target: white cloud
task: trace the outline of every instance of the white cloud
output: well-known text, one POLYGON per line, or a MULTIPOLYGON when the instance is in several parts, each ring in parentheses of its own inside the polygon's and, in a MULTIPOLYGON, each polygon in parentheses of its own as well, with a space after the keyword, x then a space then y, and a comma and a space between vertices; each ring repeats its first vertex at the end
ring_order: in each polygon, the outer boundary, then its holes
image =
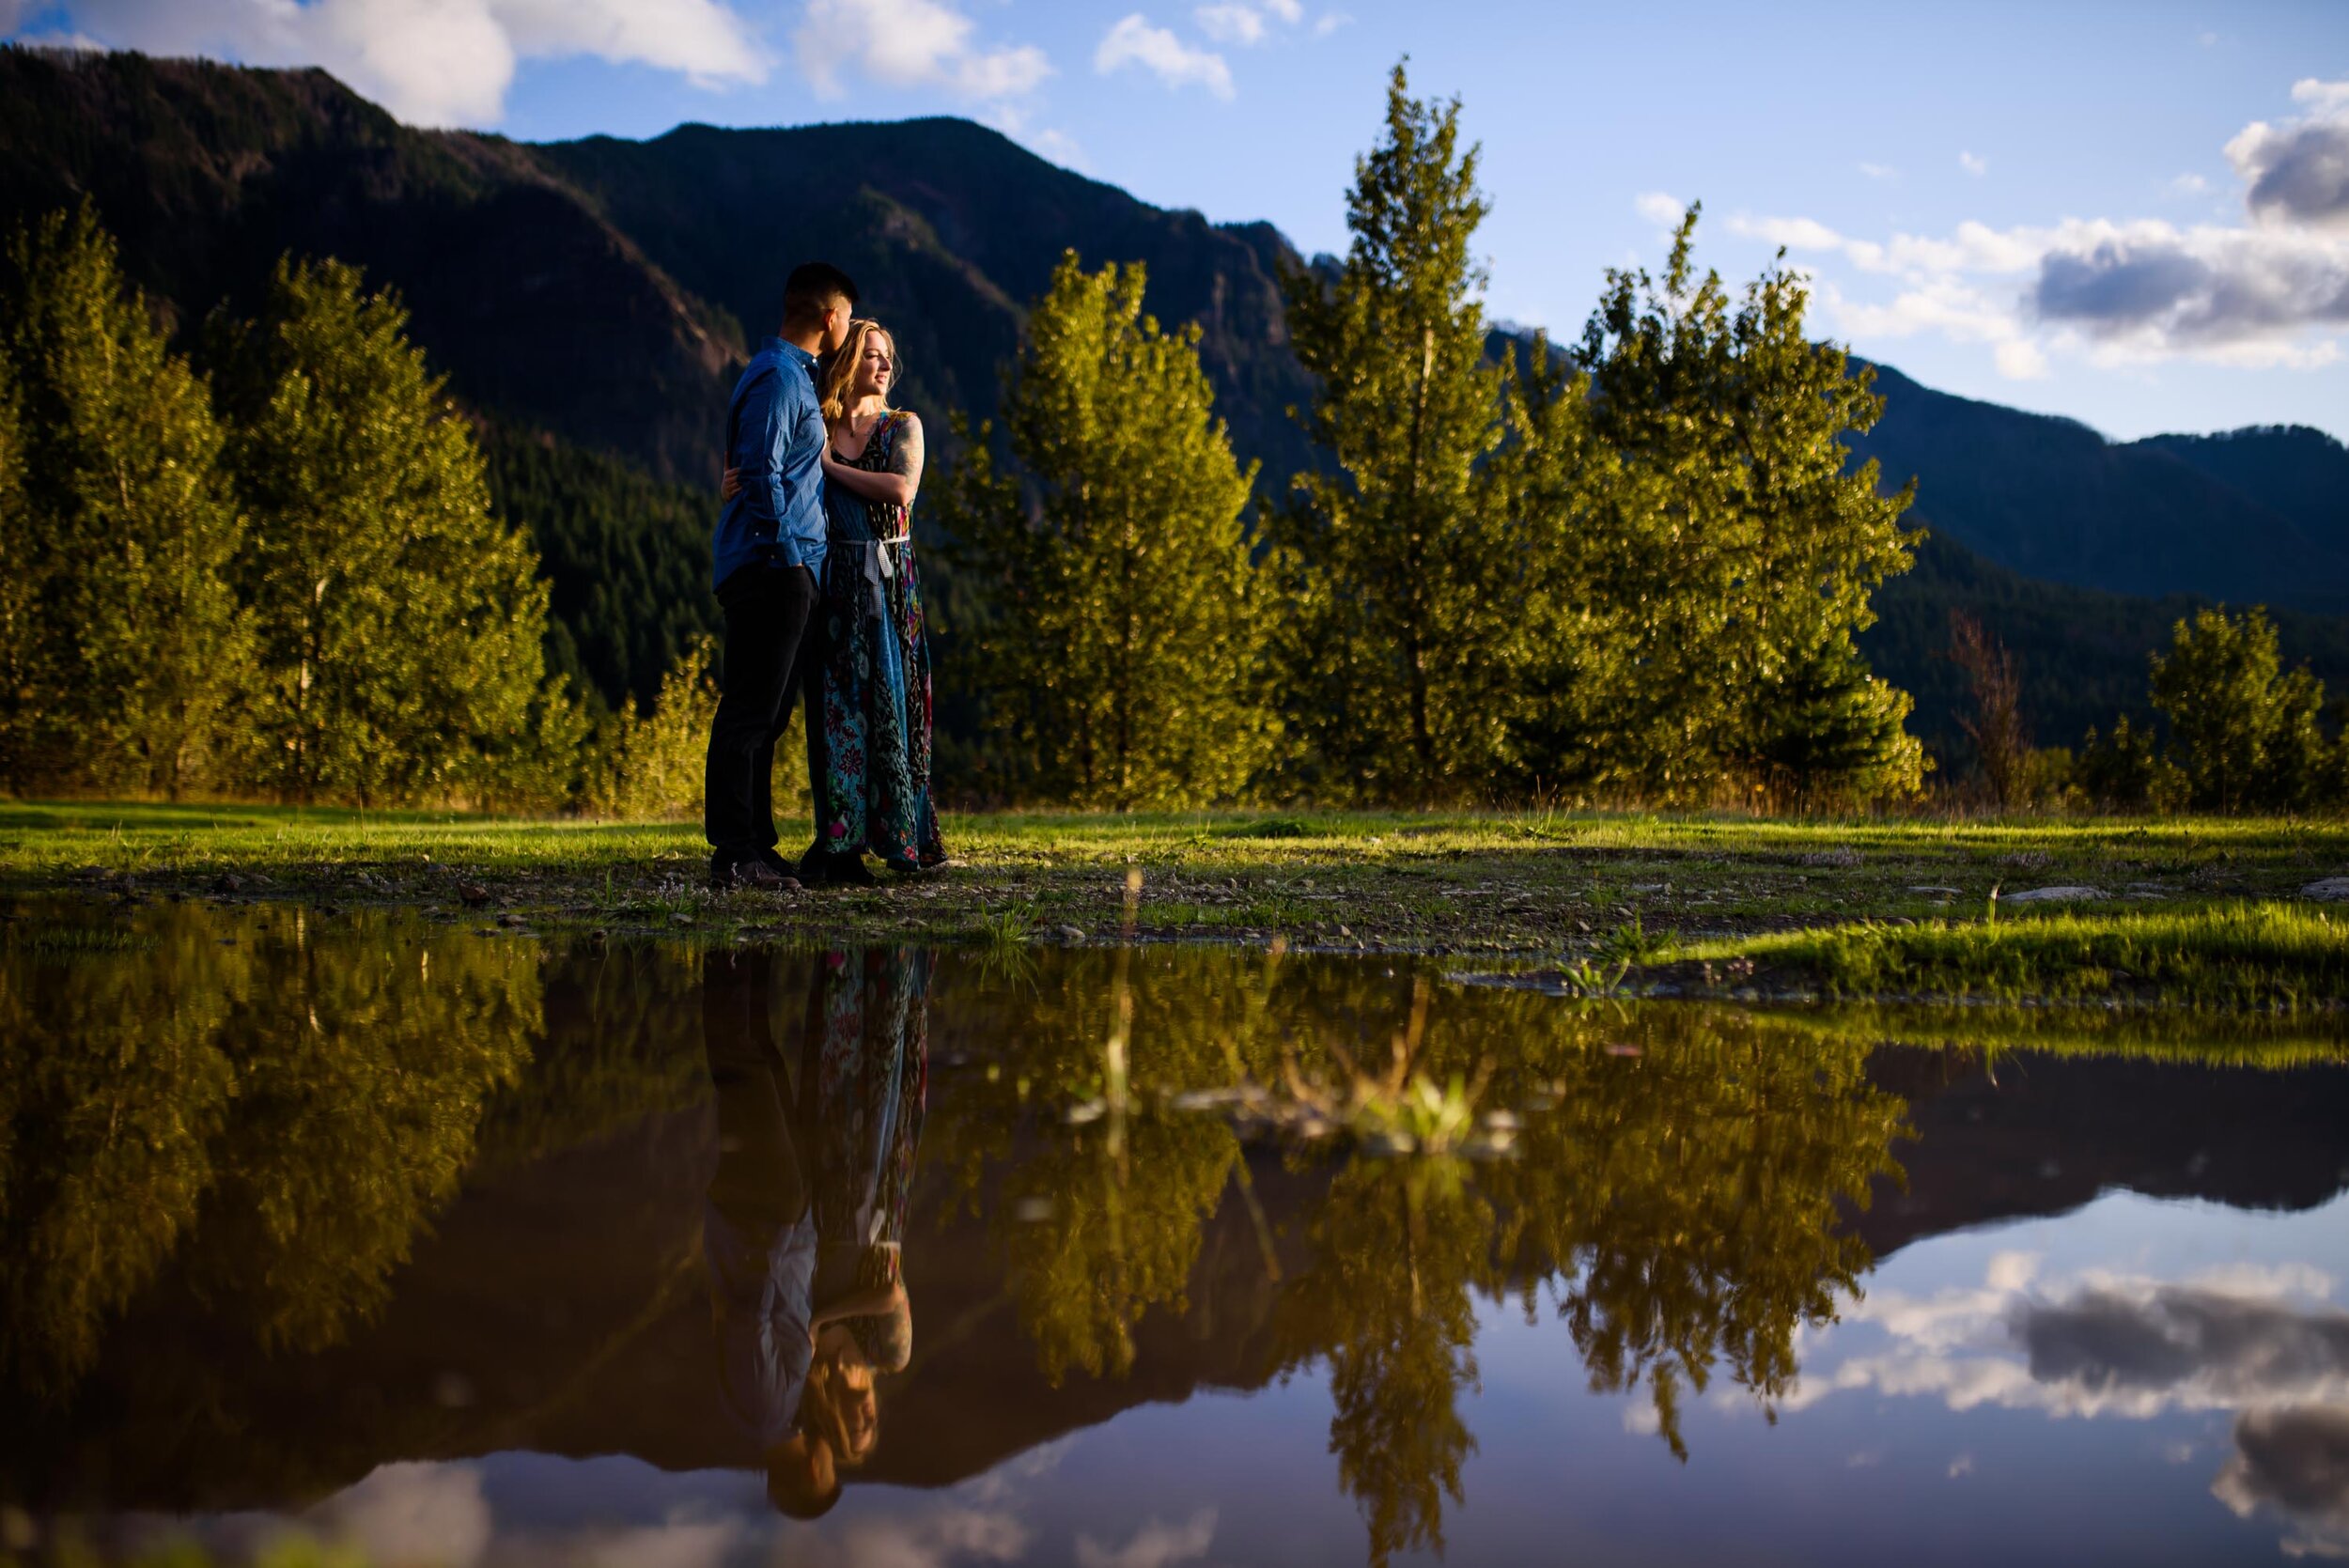
POLYGON ((1076 1542, 1076 1558, 1080 1568, 1166 1568, 1204 1558, 1211 1546, 1219 1512, 1212 1506, 1200 1509, 1182 1526, 1171 1526, 1154 1518, 1143 1525, 1125 1546, 1112 1550, 1100 1545, 1090 1534, 1079 1533, 1076 1542))
POLYGON ((2316 114, 2333 114, 2349 112, 2349 80, 2330 82, 2310 78, 2295 83, 2291 92, 2295 101, 2308 105, 2316 114))
POLYGON ((1853 1356, 1799 1384, 1781 1407, 1802 1409, 1843 1390, 1939 1399, 1954 1411, 1987 1405, 2072 1418, 2148 1420, 2174 1410, 2228 1412, 2257 1405, 2349 1401, 2349 1314, 2329 1304, 2330 1277, 2305 1265, 2229 1265, 2175 1282, 2090 1270, 2066 1281, 2043 1281, 2029 1254, 2002 1253, 1991 1260, 1982 1287, 1947 1289, 1923 1297, 1884 1289, 1848 1302, 1839 1314, 1845 1324, 1873 1324, 1889 1341, 1883 1351, 1853 1356))
MULTIPOLYGON (((860 1568, 941 1568, 969 1561, 1009 1562, 1025 1556, 1033 1541, 1033 1531, 1005 1513, 948 1505, 911 1518, 889 1517, 860 1520, 841 1529, 835 1552, 810 1553, 820 1565, 860 1568)), ((803 1560, 796 1551, 788 1560, 803 1560)))
MULTIPOLYGON (((2059 354, 2104 366, 2144 365, 2181 359, 2239 366, 2309 368, 2339 362, 2349 329, 2349 83, 2308 80, 2292 90, 2304 114, 2279 126, 2255 123, 2227 144, 2227 155, 2243 180, 2251 223, 2183 225, 2157 219, 2080 219, 2000 229, 1970 220, 1945 235, 1891 234, 1882 239, 1858 239, 1806 216, 1737 214, 1727 221, 1731 232, 1798 254, 1843 275, 1818 280, 1816 294, 1833 329, 1856 340, 1933 333, 1954 342, 1987 345, 1999 373, 2013 380, 2044 377, 2059 354), (1890 293, 1862 290, 1855 274, 1894 280, 1890 293)), ((2184 175, 2169 186, 2174 195, 2201 195, 2208 188, 2200 176, 2184 175)), ((1641 197, 1641 214, 1661 222, 1661 198, 1641 197)), ((1968 166, 1982 173, 1987 163, 1968 153, 1968 166)))
POLYGON ((1230 100, 1236 95, 1229 67, 1220 54, 1186 45, 1169 30, 1151 26, 1143 15, 1136 11, 1120 20, 1106 33, 1095 54, 1095 70, 1106 75, 1136 63, 1158 76, 1170 89, 1197 85, 1221 99, 1230 100))
POLYGON ((2235 1452, 2211 1485, 2212 1494, 2242 1518, 2265 1511, 2279 1514, 2292 1529, 2279 1544, 2285 1557, 2349 1558, 2349 1407, 2317 1406, 2251 1410, 2236 1420, 2233 1431, 2235 1452))
POLYGON ((1997 342, 1993 351, 1994 365, 2003 378, 2015 380, 2045 380, 2050 371, 2045 353, 2036 343, 2023 338, 2012 338, 1997 342))
MULTIPOLYGON (((1272 39, 1276 25, 1295 27, 1302 22, 1304 11, 1302 0, 1218 0, 1195 8, 1192 17, 1202 31, 1216 42, 1250 48, 1272 39)), ((1326 36, 1330 26, 1316 26, 1315 37, 1326 36)))
POLYGON ((769 59, 740 17, 716 0, 494 0, 493 8, 519 54, 524 58, 583 54, 614 62, 634 63, 680 73, 705 88, 765 79, 769 59))
POLYGON ((2295 84, 2291 96, 2309 112, 2278 127, 2255 121, 2225 145, 2225 154, 2248 186, 2248 204, 2254 217, 2266 224, 2349 229, 2349 81, 2330 82, 2310 79, 2295 84))
POLYGON ((1068 133, 1055 128, 1039 128, 1032 132, 1020 133, 1017 138, 1039 155, 1051 162, 1081 172, 1089 172, 1091 165, 1081 145, 1068 133))
POLYGON ((764 82, 772 60, 749 25, 723 0, 319 0, 301 6, 287 0, 233 0, 203 8, 177 0, 83 0, 67 8, 76 33, 93 43, 166 54, 193 54, 266 66, 320 65, 410 124, 486 126, 497 123, 520 60, 585 55, 680 73, 700 86, 712 88, 764 82))
POLYGON ((966 100, 983 101, 1014 99, 1031 92, 1053 72, 1045 52, 1032 45, 982 47, 975 39, 976 23, 948 0, 810 0, 793 40, 800 66, 818 96, 836 99, 848 91, 844 77, 851 69, 870 81, 894 88, 940 87, 966 100))
POLYGON ((1315 38, 1325 38, 1353 22, 1354 18, 1348 13, 1332 11, 1325 13, 1316 20, 1313 31, 1315 38))
POLYGON ((1262 42, 1268 35, 1266 15, 1251 5, 1236 3, 1221 3, 1199 7, 1194 12, 1194 19, 1208 37, 1218 42, 1252 46, 1262 42))
POLYGON ((1868 179, 1885 181, 1895 180, 1898 177, 1898 170, 1892 166, 1863 161, 1857 165, 1859 172, 1868 179))
POLYGON ((1664 229, 1675 229, 1686 214, 1687 205, 1675 197, 1661 192, 1649 192, 1639 194, 1634 201, 1634 209, 1641 218, 1664 229))
POLYGON ((1781 219, 1770 218, 1751 219, 1737 215, 1728 222, 1733 233, 1793 250, 1842 248, 1843 242, 1841 237, 1825 225, 1807 218, 1781 219))
POLYGON ((1985 176, 1988 170, 1988 164, 1985 159, 1967 150, 1961 150, 1958 155, 1958 163, 1962 169, 1968 174, 1977 177, 1985 176))
POLYGON ((361 1546, 370 1560, 381 1561, 433 1561, 458 1568, 482 1560, 492 1535, 492 1518, 478 1468, 473 1465, 400 1462, 384 1465, 319 1506, 314 1516, 332 1538, 361 1546))

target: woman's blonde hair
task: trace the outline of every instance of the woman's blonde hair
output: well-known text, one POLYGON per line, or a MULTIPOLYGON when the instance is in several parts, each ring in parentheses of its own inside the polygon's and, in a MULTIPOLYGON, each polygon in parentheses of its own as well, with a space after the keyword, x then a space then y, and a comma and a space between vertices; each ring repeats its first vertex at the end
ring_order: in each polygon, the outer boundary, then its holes
POLYGON ((888 340, 891 362, 891 383, 893 387, 903 372, 894 335, 875 319, 860 318, 851 320, 846 341, 826 368, 820 394, 820 411, 828 424, 846 418, 848 393, 870 336, 878 333, 888 340))
POLYGON ((879 1441, 879 1405, 873 1368, 864 1362, 846 1363, 834 1358, 817 1356, 803 1389, 798 1426, 829 1448, 835 1467, 858 1468, 869 1458, 879 1441), (866 1405, 862 1421, 851 1419, 850 1405, 866 1405))

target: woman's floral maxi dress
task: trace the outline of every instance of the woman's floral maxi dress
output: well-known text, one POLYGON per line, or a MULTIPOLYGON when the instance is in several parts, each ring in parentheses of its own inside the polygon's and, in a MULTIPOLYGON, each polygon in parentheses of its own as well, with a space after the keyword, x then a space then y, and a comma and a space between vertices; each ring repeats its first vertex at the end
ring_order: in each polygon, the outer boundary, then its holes
MULTIPOLYGON (((898 870, 937 864, 946 859, 930 794, 932 694, 918 571, 907 507, 863 499, 838 485, 826 487, 829 536, 823 604, 828 642, 823 680, 824 778, 815 781, 818 843, 827 852, 848 854, 869 848, 898 870)), ((879 421, 853 466, 874 473, 889 473, 909 415, 894 410, 879 421)))
MULTIPOLYGON (((917 948, 836 949, 819 958, 807 1017, 811 1047, 802 1062, 804 1105, 814 1156, 812 1207, 818 1242, 813 1300, 819 1309, 855 1290, 901 1283, 901 1251, 926 1104, 928 955, 917 948)), ((910 1321, 902 1313, 853 1318, 849 1327, 870 1359, 883 1370, 900 1370, 910 1354, 910 1321)))

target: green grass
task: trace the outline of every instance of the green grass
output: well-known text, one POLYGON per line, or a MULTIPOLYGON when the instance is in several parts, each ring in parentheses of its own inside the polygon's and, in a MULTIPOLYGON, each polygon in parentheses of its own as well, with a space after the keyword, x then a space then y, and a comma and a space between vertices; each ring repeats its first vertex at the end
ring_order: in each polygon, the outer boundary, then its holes
POLYGON ((1547 811, 949 815, 943 830, 958 865, 935 879, 783 898, 707 891, 698 825, 499 818, 451 814, 192 805, 0 802, 0 893, 117 889, 127 874, 139 892, 420 906, 461 921, 518 913, 535 926, 657 931, 695 940, 925 939, 1001 944, 1017 930, 1057 941, 1065 925, 1102 939, 1124 930, 1127 871, 1143 873, 1137 936, 1435 954, 1496 961, 1517 957, 1648 962, 1668 943, 1756 937, 1853 921, 1979 921, 1993 893, 2066 881, 2103 887, 2120 908, 2156 912, 2292 894, 2310 879, 2349 873, 2349 823, 2265 819, 2086 820, 1772 819, 1736 815, 1547 811))
POLYGON ((2349 924, 2317 908, 2261 902, 2221 904, 2203 908, 2109 913, 2062 913, 1993 922, 1933 923, 1907 928, 1870 923, 1761 937, 1693 943, 1673 951, 1674 959, 1706 962, 1750 958, 1766 976, 1812 980, 1829 995, 1867 997, 1926 996, 2015 1000, 2158 1001, 2169 1005, 2292 1010, 2349 1001, 2349 924))
POLYGON ((2220 1011, 2176 1008, 1924 1003, 1845 1001, 1812 1004, 1766 1006, 1760 1010, 1793 1031, 1868 1046, 1883 1044, 1983 1052, 1995 1062, 2012 1056, 2125 1058, 2276 1070, 2349 1062, 2349 1048, 2330 1014, 2220 1011))

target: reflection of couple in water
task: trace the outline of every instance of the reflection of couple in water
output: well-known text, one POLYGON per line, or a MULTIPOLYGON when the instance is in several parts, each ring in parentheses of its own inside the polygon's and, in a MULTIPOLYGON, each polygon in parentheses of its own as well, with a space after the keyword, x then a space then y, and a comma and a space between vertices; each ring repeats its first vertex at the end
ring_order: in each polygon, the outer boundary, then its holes
POLYGON ((926 1073, 926 955, 879 949, 821 955, 805 975, 798 959, 755 953, 709 955, 705 964, 704 1032, 718 1111, 719 1155, 705 1216, 705 1247, 724 1400, 761 1449, 770 1498, 786 1514, 815 1518, 840 1497, 841 1470, 863 1464, 879 1436, 876 1374, 903 1370, 911 1356, 911 1314, 900 1270, 900 1244, 923 1119, 926 1073), (777 1046, 774 971, 785 964, 805 984, 783 987, 785 1002, 804 999, 804 1008, 777 1046))

